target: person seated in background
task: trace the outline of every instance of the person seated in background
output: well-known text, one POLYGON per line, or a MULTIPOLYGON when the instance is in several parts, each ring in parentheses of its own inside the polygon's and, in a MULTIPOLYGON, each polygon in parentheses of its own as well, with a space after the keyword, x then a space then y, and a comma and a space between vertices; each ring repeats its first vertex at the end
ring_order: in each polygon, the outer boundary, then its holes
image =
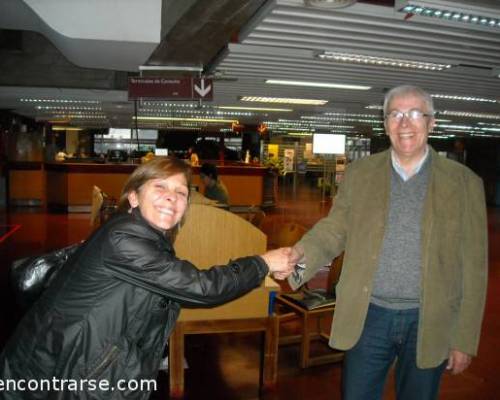
POLYGON ((192 166, 199 166, 199 158, 193 147, 188 148, 187 157, 188 158, 191 165, 192 166))
MULTIPOLYGON (((201 270, 188 261, 177 259, 173 246, 173 239, 186 212, 190 198, 191 167, 183 161, 172 157, 158 157, 147 163, 142 164, 133 172, 124 186, 119 203, 119 212, 86 240, 67 261, 53 281, 28 311, 0 355, 0 380, 56 380, 57 390, 34 390, 29 392, 29 399, 107 399, 111 397, 110 392, 90 384, 105 381, 112 388, 118 388, 119 382, 156 378, 163 349, 179 315, 181 307, 211 307, 230 301, 258 286, 269 272, 279 279, 284 279, 292 272, 293 266, 287 263, 291 250, 287 248, 269 251, 262 255, 238 258, 228 263, 201 270), (60 385, 65 382, 80 382, 77 386, 60 385)), ((130 388, 113 394, 114 399, 147 399, 148 393, 130 388)), ((27 393, 12 390, 2 393, 2 399, 27 399, 27 393)))
POLYGON ((200 169, 200 178, 205 185, 204 196, 210 199, 215 200, 219 203, 227 205, 229 204, 229 195, 226 187, 218 178, 217 170, 215 165, 207 163, 204 163, 200 169))

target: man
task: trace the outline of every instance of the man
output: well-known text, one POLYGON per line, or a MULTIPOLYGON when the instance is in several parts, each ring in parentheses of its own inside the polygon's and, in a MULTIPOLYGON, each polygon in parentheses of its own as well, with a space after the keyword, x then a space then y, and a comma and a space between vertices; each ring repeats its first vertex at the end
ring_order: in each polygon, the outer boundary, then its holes
POLYGON ((217 201, 218 203, 228 205, 229 203, 229 197, 228 192, 225 186, 218 178, 217 170, 215 165, 207 163, 204 163, 200 169, 200 177, 205 186, 204 196, 210 199, 217 201))
POLYGON ((438 155, 426 142, 435 124, 432 98, 418 87, 400 86, 388 91, 384 104, 385 128, 392 144, 389 150, 360 160, 349 166, 334 205, 328 216, 319 221, 294 247, 291 262, 303 263, 289 279, 290 286, 297 288, 312 277, 318 269, 345 250, 343 272, 336 288, 337 300, 330 345, 346 351, 343 375, 344 400, 380 399, 388 370, 395 361, 397 399, 437 399, 440 379, 445 368, 455 374, 465 371, 477 351, 487 283, 487 226, 483 185, 481 179, 466 167, 438 155))

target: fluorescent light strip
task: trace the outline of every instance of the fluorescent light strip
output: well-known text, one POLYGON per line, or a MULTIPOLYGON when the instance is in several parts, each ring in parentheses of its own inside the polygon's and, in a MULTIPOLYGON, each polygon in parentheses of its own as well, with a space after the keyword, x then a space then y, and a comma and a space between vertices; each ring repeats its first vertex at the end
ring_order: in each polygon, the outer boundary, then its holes
POLYGON ((342 113, 336 112, 338 113, 330 112, 326 112, 322 115, 328 116, 343 117, 347 116, 352 117, 374 118, 378 118, 382 119, 380 115, 369 114, 349 113, 342 113))
POLYGON ((46 99, 26 98, 21 98, 20 101, 23 102, 33 102, 35 103, 40 102, 45 103, 43 102, 54 103, 84 103, 84 104, 88 103, 93 104, 97 104, 101 102, 97 100, 77 100, 57 99, 46 99))
POLYGON ((486 137, 498 137, 498 135, 486 134, 480 134, 474 133, 470 133, 469 136, 486 137))
POLYGON ((51 130, 54 131, 81 131, 84 129, 75 127, 57 126, 52 126, 51 130))
POLYGON ((46 113, 44 114, 52 114, 50 113, 63 115, 80 116, 97 116, 101 117, 102 116, 106 116, 104 113, 96 111, 97 112, 81 111, 76 110, 72 111, 67 111, 67 112, 63 110, 64 111, 54 111, 46 113))
POLYGON ((52 118, 62 118, 81 119, 107 119, 107 116, 103 115, 88 115, 70 114, 55 114, 49 117, 52 118))
POLYGON ((482 131, 498 132, 500 133, 500 128, 490 128, 484 127, 482 128, 478 128, 482 131))
MULTIPOLYGON (((153 105, 169 107, 188 108, 200 108, 200 105, 191 103, 170 103, 162 101, 144 101, 140 104, 147 105, 153 105)), ((210 108, 213 106, 209 106, 201 105, 201 108, 210 108)))
POLYGON ((291 80, 283 80, 267 79, 264 83, 271 84, 283 85, 296 86, 310 87, 331 88, 341 89, 356 90, 369 90, 373 87, 369 86, 357 85, 340 84, 320 82, 297 81, 291 80))
POLYGON ((328 100, 311 99, 293 98, 264 97, 254 96, 244 96, 239 98, 240 101, 255 102, 281 103, 286 104, 292 104, 313 105, 324 105, 328 103, 328 100))
POLYGON ((349 129, 338 129, 332 126, 326 125, 317 125, 315 124, 311 125, 311 127, 312 131, 317 129, 333 131, 339 133, 351 133, 351 130, 349 129))
POLYGON ((441 124, 437 126, 440 128, 457 130, 476 131, 477 131, 500 132, 500 128, 486 128, 474 126, 466 125, 455 125, 441 124))
POLYGON ((479 97, 467 96, 450 95, 440 94, 431 94, 431 97, 440 99, 453 100, 461 101, 478 102, 498 103, 498 100, 479 97))
POLYGON ((443 115, 452 116, 464 117, 473 118, 496 119, 500 119, 500 114, 482 113, 468 112, 443 110, 445 111, 439 111, 438 114, 439 116, 443 115))
POLYGON ((456 137, 455 135, 446 135, 442 134, 444 135, 431 135, 427 136, 430 138, 437 139, 448 139, 456 137))
POLYGON ((35 106, 36 111, 37 110, 55 110, 57 111, 72 110, 97 111, 102 111, 102 107, 97 107, 77 106, 35 106))
POLYGON ((252 107, 247 107, 227 106, 220 106, 216 107, 219 109, 246 110, 252 111, 273 112, 293 112, 293 109, 285 108, 272 108, 252 107))
POLYGON ((342 116, 334 117, 329 117, 309 116, 301 116, 301 120, 302 119, 317 121, 335 121, 350 122, 369 123, 380 124, 384 123, 382 118, 378 119, 374 119, 352 118, 347 118, 342 116))
POLYGON ((451 67, 451 64, 443 64, 424 62, 408 60, 388 58, 384 57, 370 56, 358 54, 343 53, 337 52, 325 51, 317 55, 318 58, 326 60, 332 60, 340 62, 375 65, 409 69, 435 70, 440 71, 451 67))
MULTIPOLYGON (((199 122, 203 122, 226 123, 234 123, 238 124, 240 122, 237 120, 220 119, 204 118, 192 118, 170 117, 155 117, 141 116, 137 116, 137 120, 146 121, 178 121, 199 122)), ((134 115, 131 119, 136 119, 134 115)))
POLYGON ((311 132, 288 132, 288 136, 311 136, 314 134, 311 132))
MULTIPOLYGON (((167 112, 176 111, 171 109, 199 109, 214 110, 221 109, 249 111, 276 112, 293 112, 293 109, 287 108, 275 108, 253 107, 231 106, 210 106, 194 104, 181 104, 162 102, 146 101, 142 103, 145 106, 151 106, 162 107, 161 109, 167 112)), ((143 108, 140 109, 143 110, 143 108)))
POLYGON ((256 114, 248 112, 226 111, 208 110, 174 110, 176 111, 162 109, 146 108, 142 108, 138 111, 142 114, 147 113, 151 114, 152 113, 157 115, 155 116, 168 116, 172 114, 176 114, 177 115, 181 114, 196 115, 203 115, 207 117, 213 116, 215 117, 224 115, 229 116, 252 116, 256 114))
POLYGON ((438 128, 450 129, 457 130, 472 130, 476 129, 472 126, 462 125, 460 125, 441 124, 437 125, 438 128))
POLYGON ((472 14, 460 11, 456 11, 445 9, 440 9, 432 7, 425 7, 410 4, 398 10, 398 11, 410 14, 414 14, 428 17, 432 17, 455 22, 475 24, 488 27, 496 28, 500 28, 500 19, 472 14))

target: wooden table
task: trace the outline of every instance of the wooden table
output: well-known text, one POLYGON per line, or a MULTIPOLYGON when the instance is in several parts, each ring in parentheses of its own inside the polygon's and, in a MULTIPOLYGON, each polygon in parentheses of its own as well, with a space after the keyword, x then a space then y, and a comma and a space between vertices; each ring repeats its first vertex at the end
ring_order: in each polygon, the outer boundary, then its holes
POLYGON ((274 316, 258 318, 220 320, 212 321, 190 321, 178 322, 170 338, 169 345, 169 364, 170 398, 182 398, 184 394, 184 335, 191 334, 223 333, 234 332, 262 332, 263 338, 261 345, 259 381, 259 390, 262 391, 274 388, 277 378, 277 373, 278 327, 278 319, 274 316))

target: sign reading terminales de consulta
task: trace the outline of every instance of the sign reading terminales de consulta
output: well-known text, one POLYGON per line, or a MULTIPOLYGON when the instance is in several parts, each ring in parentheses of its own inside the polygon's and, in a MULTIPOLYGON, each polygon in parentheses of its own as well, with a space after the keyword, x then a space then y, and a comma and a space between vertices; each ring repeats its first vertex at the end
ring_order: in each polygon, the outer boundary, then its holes
POLYGON ((213 84, 211 79, 197 78, 179 78, 157 77, 130 77, 128 87, 128 100, 149 99, 182 100, 192 100, 194 99, 213 100, 213 84))

